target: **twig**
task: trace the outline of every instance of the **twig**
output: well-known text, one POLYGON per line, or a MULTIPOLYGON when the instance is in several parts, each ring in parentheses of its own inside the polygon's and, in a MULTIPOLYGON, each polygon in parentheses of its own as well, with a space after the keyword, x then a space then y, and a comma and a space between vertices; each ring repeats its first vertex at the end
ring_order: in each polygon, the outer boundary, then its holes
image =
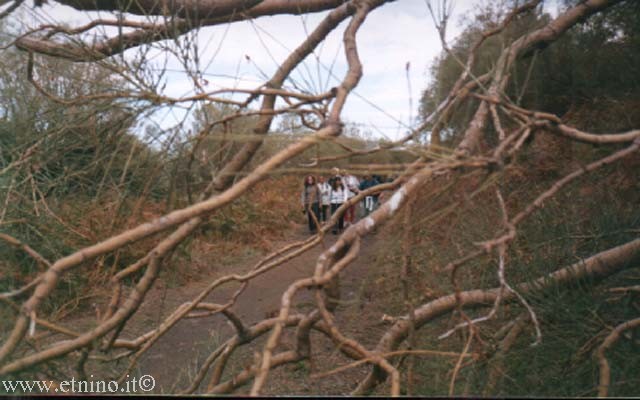
MULTIPOLYGON (((464 355, 460 353, 442 351, 418 349, 409 349, 407 350, 398 350, 375 355, 376 357, 387 358, 403 355, 430 356, 455 357, 465 356, 466 357, 473 357, 472 353, 464 355)), ((329 371, 310 375, 310 379, 319 379, 334 375, 370 362, 373 361, 373 358, 364 358, 362 359, 343 366, 338 367, 329 371)))
POLYGON ((468 353, 468 351, 474 336, 473 330, 473 326, 469 324, 469 331, 468 338, 466 342, 462 352, 459 357, 453 370, 451 380, 449 386, 449 390, 448 394, 450 397, 454 395, 455 382, 461 367, 463 360, 468 353))
POLYGON ((640 327, 640 318, 636 318, 625 322, 615 327, 612 332, 608 335, 599 347, 597 351, 597 356, 600 370, 600 374, 598 388, 598 397, 607 397, 610 384, 610 367, 605 352, 609 349, 616 343, 624 331, 638 327, 640 327))

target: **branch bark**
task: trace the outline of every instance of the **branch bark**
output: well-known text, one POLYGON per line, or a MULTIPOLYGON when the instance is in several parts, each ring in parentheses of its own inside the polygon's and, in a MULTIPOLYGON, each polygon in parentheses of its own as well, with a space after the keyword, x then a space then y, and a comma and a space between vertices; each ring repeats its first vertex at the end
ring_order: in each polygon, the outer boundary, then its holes
MULTIPOLYGON (((521 283, 516 286, 517 291, 523 294, 543 290, 552 286, 565 287, 577 284, 580 280, 589 279, 595 281, 603 279, 627 268, 640 266, 640 238, 594 255, 580 262, 571 265, 541 277, 533 281, 521 283)), ((423 305, 415 310, 415 329, 453 310, 456 306, 456 295, 452 294, 437 299, 423 305)), ((376 348, 377 352, 385 353, 395 350, 408 336, 411 326, 408 315, 400 318, 381 338, 376 348)), ((461 292, 459 297, 462 307, 470 308, 492 306, 500 292, 500 287, 490 289, 481 289, 461 292)), ((374 368, 367 377, 359 386, 354 393, 359 394, 367 393, 385 378, 385 373, 378 368, 374 368)), ((517 297, 511 292, 505 292, 503 296, 503 301, 513 301, 517 297)))
POLYGON ((345 6, 344 0, 304 0, 298 1, 276 0, 203 0, 144 0, 136 2, 116 0, 62 0, 58 2, 85 11, 93 11, 102 10, 115 12, 122 10, 133 14, 146 15, 164 15, 170 17, 168 21, 148 26, 91 44, 80 40, 69 42, 60 42, 44 37, 23 36, 14 42, 19 49, 80 62, 96 61, 119 54, 128 49, 166 39, 176 37, 202 26, 212 26, 266 16, 281 15, 299 15, 336 9, 345 6))

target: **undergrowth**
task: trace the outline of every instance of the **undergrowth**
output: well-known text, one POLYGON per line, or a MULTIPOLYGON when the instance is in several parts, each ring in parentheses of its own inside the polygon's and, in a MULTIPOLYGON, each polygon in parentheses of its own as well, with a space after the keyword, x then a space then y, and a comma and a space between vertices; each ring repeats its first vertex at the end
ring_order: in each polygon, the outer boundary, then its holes
MULTIPOLYGON (((535 339, 533 327, 529 322, 510 351, 506 353, 496 387, 485 388, 489 372, 496 361, 494 357, 498 340, 494 336, 505 324, 525 311, 517 302, 503 304, 495 320, 479 323, 478 330, 482 343, 475 340, 470 352, 478 355, 472 362, 465 361, 456 381, 454 394, 459 395, 480 394, 506 396, 593 396, 597 394, 598 366, 593 354, 612 328, 640 314, 640 300, 637 295, 615 295, 605 290, 610 287, 637 285, 640 278, 638 270, 630 269, 602 282, 584 281, 569 289, 551 288, 525 295, 541 321, 542 344, 531 346, 535 339)), ((472 174, 453 180, 437 181, 418 195, 413 205, 411 227, 401 223, 402 217, 387 227, 381 239, 376 272, 369 280, 391 305, 384 312, 396 315, 407 314, 407 307, 403 302, 399 270, 402 260, 403 231, 411 228, 411 297, 414 304, 422 304, 453 291, 450 274, 441 268, 478 247, 473 244, 499 236, 502 216, 496 199, 495 188, 500 187, 511 218, 568 170, 560 172, 552 166, 538 168, 533 157, 524 157, 512 168, 486 176, 472 174), (438 192, 455 186, 444 195, 438 192)), ((516 239, 510 246, 506 264, 506 279, 513 284, 528 281, 579 261, 599 252, 637 238, 640 231, 639 158, 631 158, 581 178, 564 189, 520 225, 516 239)), ((640 381, 640 344, 637 333, 630 339, 622 339, 607 353, 612 367, 612 384, 610 395, 626 396, 635 395, 640 381)), ((416 357, 414 395, 448 395, 455 359, 416 357)), ((436 338, 461 321, 455 313, 432 321, 418 331, 419 347, 460 352, 466 343, 468 329, 441 340, 436 338)), ((493 255, 481 257, 461 267, 457 275, 461 290, 497 287, 497 258, 493 255)), ((580 159, 583 163, 602 156, 612 149, 581 149, 580 159)), ((465 311, 471 318, 486 315, 489 307, 465 311)))

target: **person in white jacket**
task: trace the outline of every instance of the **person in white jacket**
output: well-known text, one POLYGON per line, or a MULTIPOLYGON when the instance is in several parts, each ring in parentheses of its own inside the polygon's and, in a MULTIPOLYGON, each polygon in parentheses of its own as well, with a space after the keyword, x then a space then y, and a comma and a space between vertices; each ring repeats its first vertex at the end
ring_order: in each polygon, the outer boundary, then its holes
POLYGON ((318 176, 318 189, 320 193, 320 205, 319 212, 320 222, 324 223, 328 220, 330 204, 331 204, 331 187, 325 180, 324 176, 318 176))
POLYGON ((303 209, 303 213, 307 215, 310 234, 315 234, 317 232, 319 215, 320 193, 317 186, 315 177, 311 176, 305 177, 303 189, 301 193, 301 201, 303 209))
MULTIPOLYGON (((350 199, 355 196, 359 191, 359 187, 360 183, 358 178, 344 170, 342 172, 343 182, 347 191, 347 198, 350 199)), ((346 210, 344 219, 347 226, 351 224, 355 223, 356 217, 356 205, 352 205, 346 210)))
MULTIPOLYGON (((347 201, 347 191, 342 182, 341 178, 335 178, 332 182, 330 197, 331 209, 331 214, 333 215, 339 207, 347 201)), ((333 234, 341 233, 344 228, 344 213, 339 216, 338 221, 332 230, 333 234)))

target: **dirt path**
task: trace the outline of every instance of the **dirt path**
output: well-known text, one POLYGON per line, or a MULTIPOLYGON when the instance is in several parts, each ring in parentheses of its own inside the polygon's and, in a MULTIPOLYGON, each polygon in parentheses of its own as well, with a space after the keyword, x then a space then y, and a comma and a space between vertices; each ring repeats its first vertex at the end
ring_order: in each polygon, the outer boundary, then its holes
MULTIPOLYGON (((174 393, 185 388, 194 376, 198 368, 211 351, 235 332, 223 316, 181 320, 167 333, 141 358, 136 375, 150 374, 157 382, 155 393, 174 393)), ((282 294, 291 283, 298 279, 311 276, 320 253, 335 242, 336 236, 328 234, 323 244, 284 264, 252 280, 232 309, 248 327, 279 309, 282 294)), ((211 277, 179 287, 171 288, 161 283, 148 294, 148 298, 132 321, 128 336, 142 333, 156 325, 179 305, 194 298, 209 282, 225 273, 247 271, 260 257, 237 266, 216 271, 211 277)), ((375 238, 364 239, 361 256, 349 267, 348 272, 341 280, 342 299, 361 298, 364 281, 375 238)), ((296 388, 289 385, 282 386, 275 373, 275 383, 268 387, 268 391, 282 394, 303 393, 310 389, 308 383, 296 388)), ((224 303, 238 286, 234 283, 215 290, 205 301, 224 303)), ((312 292, 304 290, 295 297, 294 303, 299 311, 309 311, 312 306, 312 292)), ((299 226, 294 233, 285 243, 308 238, 304 226, 299 226)), ((361 316, 353 314, 345 316, 349 325, 357 324, 361 316)), ((227 368, 231 373, 243 367, 241 360, 227 368)), ((323 345, 330 354, 333 346, 327 341, 323 345)), ((251 361, 251 353, 247 353, 245 358, 247 363, 251 361)), ((329 383, 330 388, 336 388, 335 383, 329 383)), ((262 347, 251 346, 256 350, 262 347)), ((326 361, 332 364, 336 361, 326 361)))

